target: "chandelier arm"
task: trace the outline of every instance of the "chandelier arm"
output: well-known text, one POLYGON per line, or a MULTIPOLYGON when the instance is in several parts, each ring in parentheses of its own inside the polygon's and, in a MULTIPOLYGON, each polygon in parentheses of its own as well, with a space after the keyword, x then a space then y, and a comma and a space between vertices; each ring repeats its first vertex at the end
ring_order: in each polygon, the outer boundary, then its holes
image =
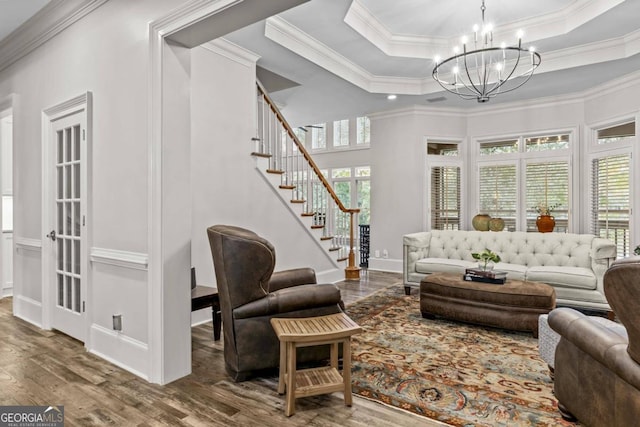
MULTIPOLYGON (((471 87, 467 86, 467 84, 461 78, 461 81, 465 88, 466 88, 472 92, 473 92, 479 96, 482 96, 482 92, 478 89, 474 83, 474 80, 471 78, 469 68, 467 62, 467 57, 475 52, 479 52, 477 51, 472 51, 470 52, 466 52, 463 56, 464 64, 467 77, 471 87)), ((476 67, 477 69, 477 64, 476 67)))
MULTIPOLYGON (((503 79, 499 79, 492 89, 487 92, 487 96, 491 97, 497 95, 497 93, 504 93, 509 91, 501 92, 499 89, 502 87, 512 78, 513 74, 517 69, 519 65, 523 50, 520 48, 514 48, 506 47, 499 49, 505 50, 509 49, 510 50, 518 50, 518 55, 515 64, 511 68, 510 74, 503 79), (492 95, 492 94, 497 91, 496 95, 492 95)), ((520 77, 519 75, 515 77, 520 77)))
MULTIPOLYGON (((522 86, 532 77, 535 70, 541 63, 541 56, 537 52, 533 52, 534 57, 538 59, 538 61, 533 63, 534 65, 524 73, 521 73, 513 78, 523 78, 524 80, 518 84, 513 87, 503 91, 499 91, 498 93, 507 93, 517 89, 522 86)), ((516 68, 514 67, 510 76, 514 72, 516 68)), ((505 80, 505 84, 508 81, 513 81, 511 80, 505 80)), ((497 96, 497 93, 492 95, 497 96)))

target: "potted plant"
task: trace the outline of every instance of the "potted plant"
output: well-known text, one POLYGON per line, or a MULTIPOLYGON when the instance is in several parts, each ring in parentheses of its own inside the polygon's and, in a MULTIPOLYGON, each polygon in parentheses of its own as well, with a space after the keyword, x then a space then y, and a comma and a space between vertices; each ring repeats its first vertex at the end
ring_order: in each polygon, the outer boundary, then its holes
POLYGON ((640 255, 640 245, 638 245, 634 250, 634 254, 639 255, 640 255))
POLYGON ((485 248, 482 252, 476 253, 470 253, 474 259, 479 261, 479 266, 482 270, 486 271, 486 270, 490 269, 489 262, 493 263, 497 263, 501 261, 500 256, 489 249, 485 248))

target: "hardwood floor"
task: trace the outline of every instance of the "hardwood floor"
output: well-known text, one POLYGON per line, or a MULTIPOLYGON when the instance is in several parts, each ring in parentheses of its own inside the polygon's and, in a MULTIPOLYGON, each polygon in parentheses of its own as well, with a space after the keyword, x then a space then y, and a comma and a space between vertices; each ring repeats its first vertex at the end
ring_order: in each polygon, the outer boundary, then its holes
MULTIPOLYGON (((64 405, 66 426, 153 426, 157 425, 184 426, 427 426, 445 425, 354 396, 353 407, 344 406, 341 392, 296 400, 296 414, 288 419, 283 413, 284 397, 277 394, 277 376, 257 379, 241 383, 232 382, 225 372, 221 341, 213 342, 211 323, 192 328, 192 374, 165 386, 151 384, 122 369, 85 351, 82 343, 56 331, 43 330, 12 316, 12 298, 0 299, 0 405, 64 405)), ((347 281, 338 283, 347 304, 376 290, 401 281, 401 274, 363 271, 361 281, 347 281)))

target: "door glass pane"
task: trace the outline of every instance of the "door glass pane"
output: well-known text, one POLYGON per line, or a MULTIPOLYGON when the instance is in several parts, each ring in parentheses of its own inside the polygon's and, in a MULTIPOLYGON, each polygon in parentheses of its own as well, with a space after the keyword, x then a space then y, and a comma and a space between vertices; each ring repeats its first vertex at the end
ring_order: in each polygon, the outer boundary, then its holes
POLYGON ((76 163, 73 167, 73 198, 80 198, 80 164, 76 163))
POLYGON ((73 279, 74 290, 73 295, 74 293, 74 311, 80 313, 81 309, 80 308, 80 279, 76 278, 73 279))
POLYGON ((68 309, 71 309, 72 305, 72 278, 66 275, 65 280, 65 288, 66 293, 65 304, 64 306, 68 309))
POLYGON ((80 202, 75 202, 73 203, 74 209, 74 230, 73 235, 79 237, 80 235, 80 202))
POLYGON ((71 166, 67 165, 64 169, 65 193, 65 198, 71 198, 71 166))
POLYGON ((79 240, 75 240, 73 241, 74 249, 74 255, 73 272, 76 274, 80 274, 80 242, 79 240))
POLYGON ((78 125, 74 126, 74 134, 73 143, 74 147, 73 152, 73 160, 80 160, 80 127, 81 126, 78 125))
POLYGON ((71 235, 72 230, 71 229, 71 214, 72 216, 71 208, 71 204, 72 203, 68 202, 64 204, 65 206, 65 225, 64 234, 67 235, 71 235))
POLYGON ((71 254, 72 256, 71 250, 72 252, 71 240, 67 239, 65 239, 65 243, 64 262, 64 271, 66 272, 70 272, 71 270, 71 254))
POLYGON ((66 130, 65 128, 65 153, 64 157, 66 162, 72 161, 71 160, 71 128, 67 128, 66 130))
POLYGON ((58 306, 64 306, 64 276, 60 274, 57 274, 57 286, 58 290, 57 295, 57 302, 58 306))
POLYGON ((58 165, 57 170, 57 198, 60 199, 64 198, 63 187, 64 180, 63 179, 63 167, 58 165))
POLYGON ((59 238, 57 241, 57 245, 58 249, 57 258, 58 262, 57 263, 57 268, 59 271, 63 271, 63 262, 64 240, 59 238))
POLYGON ((58 202, 57 205, 57 226, 56 233, 59 235, 64 234, 63 225, 63 203, 58 202))
POLYGON ((56 132, 57 140, 57 163, 62 163, 63 161, 63 153, 64 147, 63 143, 64 139, 64 135, 62 131, 58 131, 56 132))

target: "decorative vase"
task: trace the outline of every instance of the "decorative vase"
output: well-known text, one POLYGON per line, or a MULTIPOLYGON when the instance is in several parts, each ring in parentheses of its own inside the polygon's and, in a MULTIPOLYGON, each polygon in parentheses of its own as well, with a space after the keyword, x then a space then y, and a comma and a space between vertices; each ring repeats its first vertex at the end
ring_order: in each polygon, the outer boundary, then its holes
POLYGON ((489 225, 489 230, 491 231, 498 232, 504 230, 505 224, 504 220, 501 218, 491 218, 488 225, 489 225))
POLYGON ((536 221, 536 225, 538 229, 539 232, 543 233, 548 232, 552 232, 555 226, 555 220, 553 216, 547 215, 539 215, 536 221))
POLYGON ((478 214, 472 218, 472 226, 473 226, 475 230, 482 231, 488 231, 489 229, 489 222, 491 219, 490 215, 486 214, 478 214))
POLYGON ((484 261, 478 263, 478 268, 483 271, 492 271, 494 267, 494 263, 492 262, 487 262, 486 265, 484 261))

